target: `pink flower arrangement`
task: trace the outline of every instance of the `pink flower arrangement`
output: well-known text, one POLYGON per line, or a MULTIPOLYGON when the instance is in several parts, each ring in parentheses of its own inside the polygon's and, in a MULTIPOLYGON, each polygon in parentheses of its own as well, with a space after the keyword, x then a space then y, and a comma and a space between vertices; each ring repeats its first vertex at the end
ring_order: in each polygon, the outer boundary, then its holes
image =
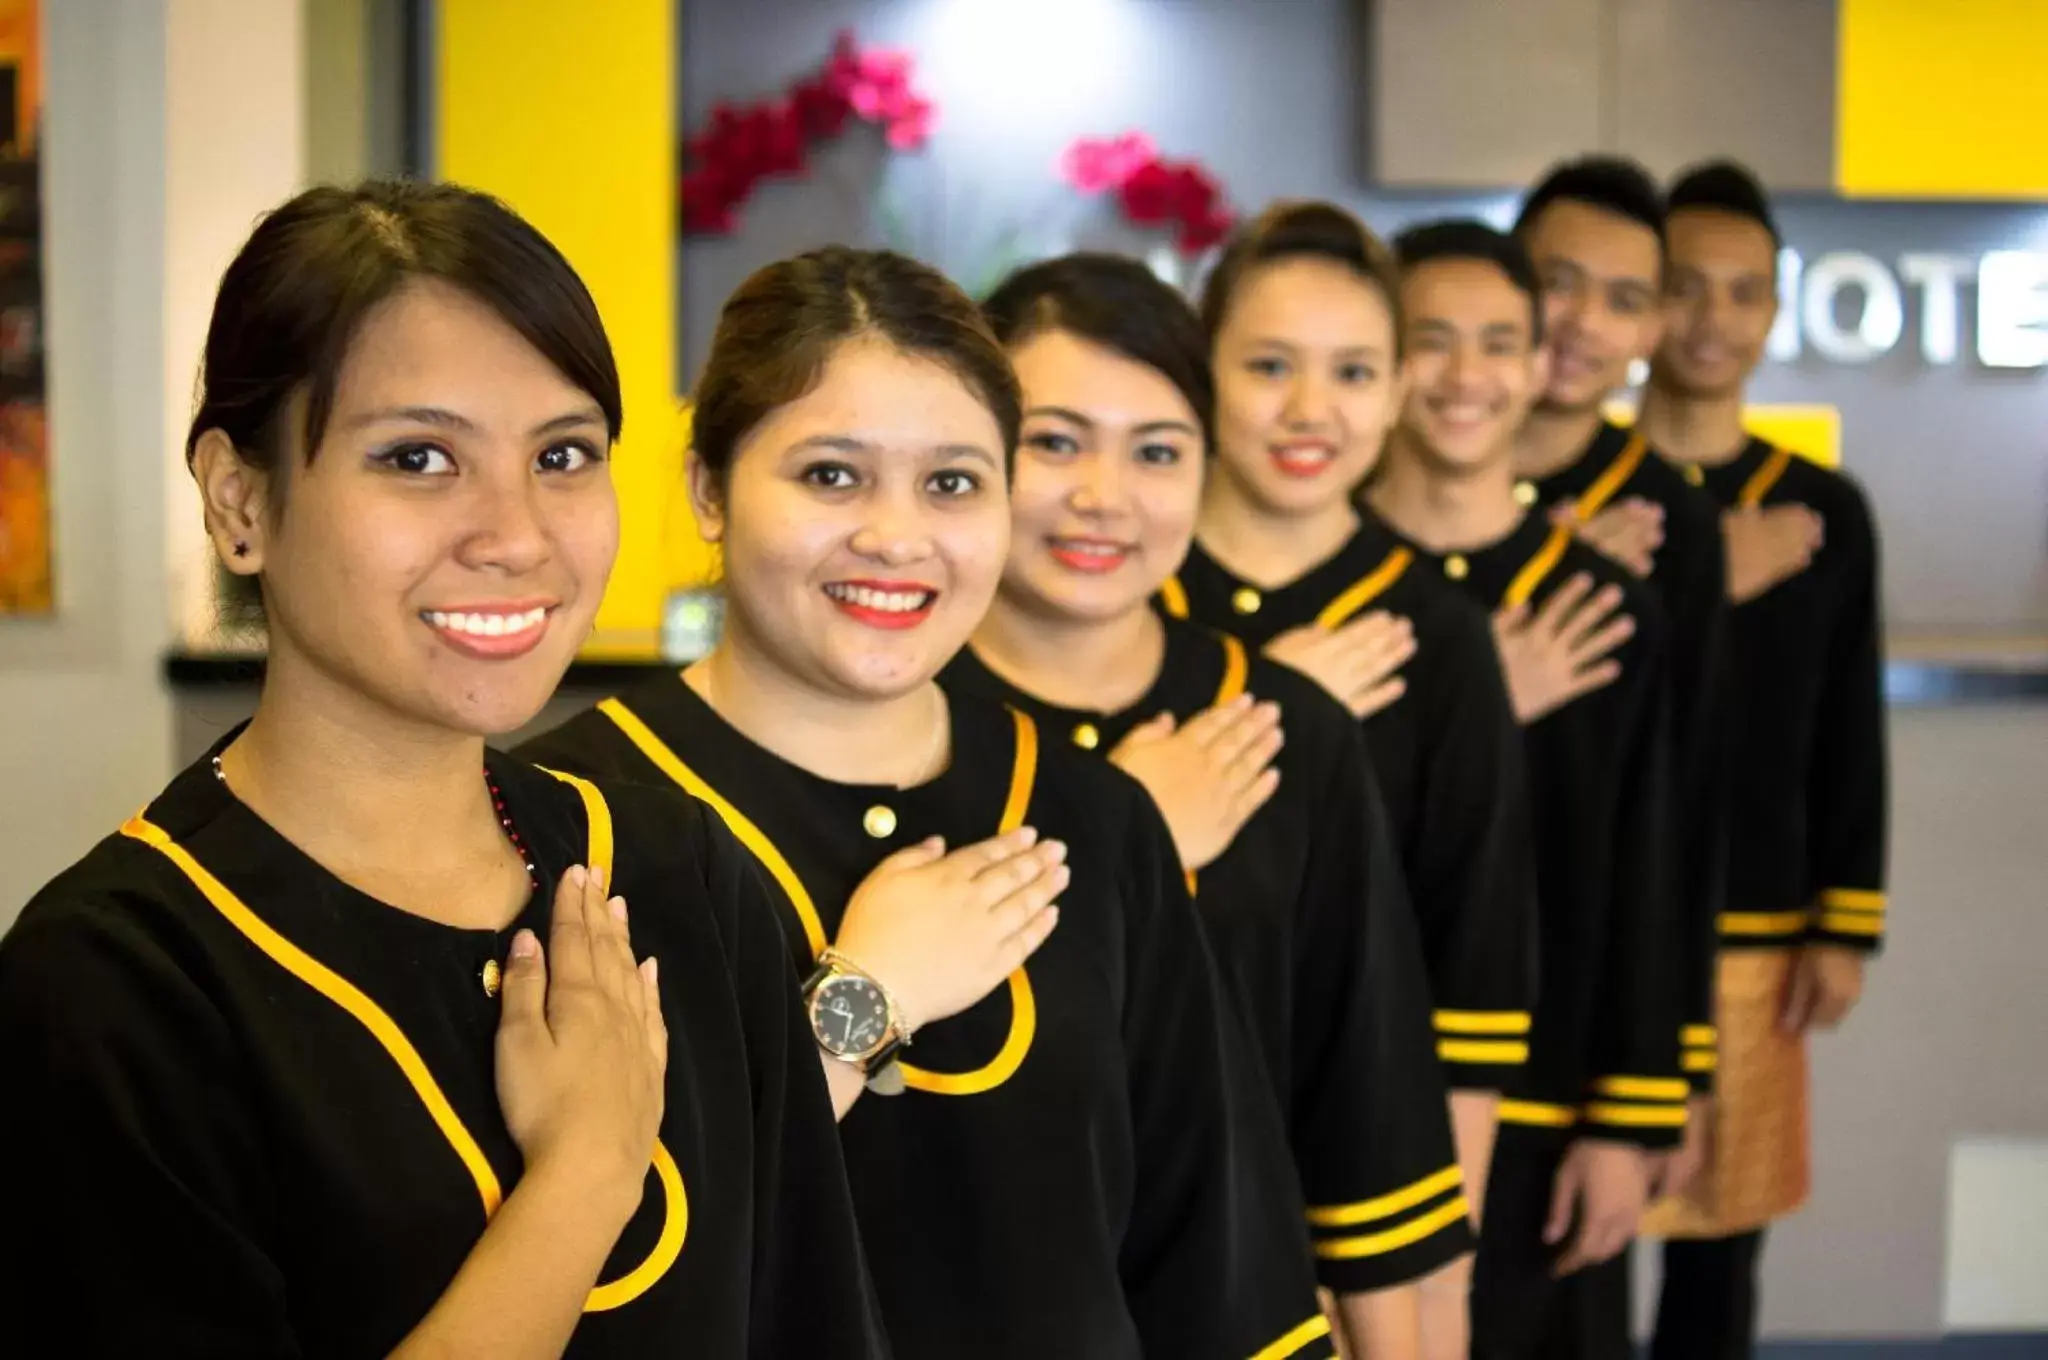
POLYGON ((709 127, 686 142, 686 168, 680 184, 685 235, 725 235, 736 229, 739 210, 763 179, 804 175, 809 146, 837 138, 852 119, 880 127, 890 148, 900 151, 920 150, 928 140, 937 115, 936 106, 912 86, 913 62, 908 53, 890 49, 861 49, 851 31, 840 32, 823 67, 793 85, 785 96, 739 106, 723 102, 713 108, 709 127))
POLYGON ((1061 177, 1082 193, 1092 195, 1113 191, 1125 218, 1139 227, 1174 227, 1176 247, 1185 255, 1198 255, 1223 240, 1236 220, 1213 176, 1198 161, 1165 159, 1145 134, 1134 131, 1109 139, 1079 138, 1066 149, 1060 160, 1061 177))

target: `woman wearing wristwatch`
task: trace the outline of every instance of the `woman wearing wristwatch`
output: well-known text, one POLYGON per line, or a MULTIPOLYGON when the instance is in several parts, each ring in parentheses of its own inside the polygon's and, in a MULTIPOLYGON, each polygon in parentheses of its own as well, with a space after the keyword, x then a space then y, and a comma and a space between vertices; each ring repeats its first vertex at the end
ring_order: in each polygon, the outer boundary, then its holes
POLYGON ((855 1199, 892 1343, 905 1360, 1327 1357, 1290 1160, 1245 1038, 1221 992, 1166 828, 1142 788, 1109 766, 1042 740, 1034 723, 1000 706, 944 694, 933 681, 987 609, 1009 538, 1006 479, 1020 421, 1015 376, 973 304, 932 270, 895 255, 830 248, 761 269, 728 300, 695 398, 691 490, 701 526, 723 551, 728 605, 723 637, 707 659, 573 719, 537 745, 547 762, 678 784, 716 807, 779 889, 792 956, 811 983, 813 1025, 827 1054, 858 1060, 897 1027, 916 1026, 893 1066, 902 1094, 864 1097, 840 1125, 855 1199), (1051 875, 1061 919, 1050 935, 1030 885, 1051 875), (989 961, 1016 970, 986 997, 989 961), (948 995, 921 979, 972 976, 948 995))

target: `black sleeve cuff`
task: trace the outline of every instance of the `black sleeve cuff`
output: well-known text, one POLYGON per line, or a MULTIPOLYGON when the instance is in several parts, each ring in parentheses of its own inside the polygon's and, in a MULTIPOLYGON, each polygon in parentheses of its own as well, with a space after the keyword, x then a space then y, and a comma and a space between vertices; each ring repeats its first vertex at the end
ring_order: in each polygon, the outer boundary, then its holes
POLYGON ((1830 888, 1819 892, 1806 936, 1807 942, 1839 946, 1873 954, 1881 950, 1886 921, 1887 899, 1883 892, 1863 889, 1830 888))
POLYGON ((1438 1057, 1443 1064, 1446 1085, 1453 1090, 1504 1091, 1512 1088, 1528 1059, 1531 1016, 1527 1010, 1439 1010, 1433 1013, 1438 1057))
POLYGON ((1651 1149, 1675 1146, 1681 1138, 1688 1113, 1686 1102, 1692 1091, 1688 1078, 1634 1075, 1611 1075, 1594 1078, 1587 1098, 1579 1108, 1579 1132, 1585 1136, 1629 1142, 1651 1149))
POLYGON ((1714 1089, 1718 1063, 1718 1035, 1715 1025, 1708 1023, 1692 1023, 1682 1027, 1680 1038, 1680 1068, 1694 1096, 1710 1095, 1714 1089))
POLYGON ((1475 1248, 1462 1170, 1454 1164, 1408 1186, 1373 1199, 1344 1205, 1309 1206, 1308 1215, 1320 1283, 1334 1293, 1345 1294, 1393 1288, 1421 1278, 1475 1248))

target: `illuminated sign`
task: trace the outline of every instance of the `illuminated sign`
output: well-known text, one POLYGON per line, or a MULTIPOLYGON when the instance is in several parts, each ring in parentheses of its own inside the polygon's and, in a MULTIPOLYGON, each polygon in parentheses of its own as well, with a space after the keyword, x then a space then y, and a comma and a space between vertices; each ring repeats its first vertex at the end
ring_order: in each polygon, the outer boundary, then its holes
POLYGON ((1927 364, 1955 364, 1967 343, 1978 364, 1997 369, 2038 369, 2048 365, 2048 253, 2013 250, 1988 251, 1976 257, 1947 253, 1906 253, 1893 266, 1864 251, 1833 251, 1806 261, 1797 250, 1786 249, 1780 255, 1780 313, 1767 347, 1771 359, 1795 361, 1807 347, 1821 357, 1838 363, 1863 364, 1894 351, 1906 337, 1906 290, 1919 289, 1918 327, 1914 342, 1927 364), (1976 296, 1974 328, 1964 326, 1962 293, 1972 285, 1976 296))

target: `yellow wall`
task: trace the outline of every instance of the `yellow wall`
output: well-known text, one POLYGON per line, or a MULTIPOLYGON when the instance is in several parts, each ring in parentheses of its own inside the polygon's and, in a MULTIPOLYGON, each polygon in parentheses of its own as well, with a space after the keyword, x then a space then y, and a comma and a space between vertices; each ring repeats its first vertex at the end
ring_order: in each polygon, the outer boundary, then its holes
POLYGON ((1840 0, 1836 179, 1841 192, 1852 197, 1995 199, 2048 197, 2048 137, 2044 137, 2042 78, 2048 64, 2048 4, 2038 0, 1840 0))
POLYGON ((1838 467, 1841 462, 1841 423, 1839 410, 1832 405, 1756 404, 1745 408, 1744 424, 1754 434, 1827 467, 1838 467))
POLYGON ((612 468, 622 511, 622 545, 590 651, 642 652, 656 643, 662 598, 672 582, 701 578, 710 560, 691 523, 681 481, 683 440, 675 391, 677 200, 674 73, 677 37, 673 0, 438 0, 437 12, 437 171, 441 177, 495 193, 527 217, 565 253, 592 290, 619 360, 626 413, 625 435, 612 468))

